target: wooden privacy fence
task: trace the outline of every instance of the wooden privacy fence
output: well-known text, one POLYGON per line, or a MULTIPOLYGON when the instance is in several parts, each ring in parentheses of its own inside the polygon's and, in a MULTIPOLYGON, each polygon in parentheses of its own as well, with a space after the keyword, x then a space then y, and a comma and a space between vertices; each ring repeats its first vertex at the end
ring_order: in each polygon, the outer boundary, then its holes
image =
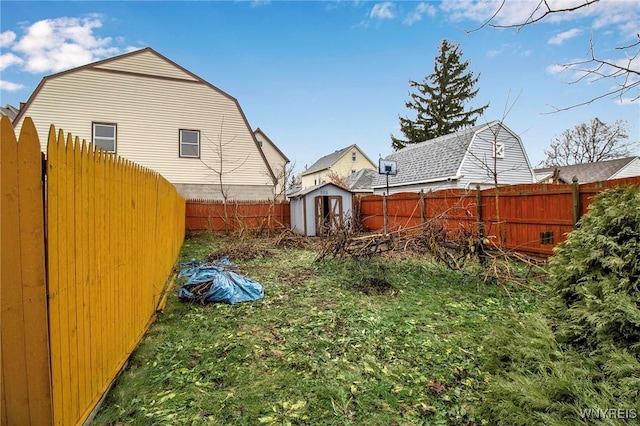
POLYGON ((484 235, 490 237, 498 245, 504 248, 535 255, 550 256, 553 252, 553 247, 565 239, 578 220, 587 210, 593 196, 605 189, 623 185, 640 185, 640 177, 634 177, 594 183, 554 185, 550 184, 525 184, 482 190, 449 189, 426 193, 401 193, 388 196, 367 196, 360 200, 360 218, 364 228, 373 231, 380 231, 385 229, 402 233, 415 234, 420 233, 429 225, 435 225, 446 232, 456 232, 463 228, 476 233, 481 226, 484 235))
POLYGON ((214 231, 235 231, 247 229, 252 230, 281 230, 290 226, 290 214, 289 203, 285 202, 261 201, 234 201, 202 200, 194 199, 186 201, 186 222, 185 226, 187 231, 209 230, 214 231))
POLYGON ((1 354, 1 423, 9 425, 80 425, 87 419, 118 373, 154 318, 184 238, 185 201, 167 181, 157 174, 111 154, 93 150, 91 146, 63 134, 51 126, 46 163, 46 191, 43 192, 43 166, 37 134, 31 118, 26 118, 17 142, 10 120, 2 116, 1 128, 2 142, 2 221, 1 354))

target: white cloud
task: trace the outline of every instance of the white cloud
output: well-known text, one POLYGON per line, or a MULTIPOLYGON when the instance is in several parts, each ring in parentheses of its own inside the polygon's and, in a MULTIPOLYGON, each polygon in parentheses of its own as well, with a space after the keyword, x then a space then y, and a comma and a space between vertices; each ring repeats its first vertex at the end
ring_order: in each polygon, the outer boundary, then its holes
POLYGON ((10 82, 4 80, 0 80, 0 90, 11 92, 22 90, 25 86, 23 85, 10 82))
MULTIPOLYGON (((443 0, 440 6, 442 10, 449 14, 450 18, 456 21, 468 20, 480 25, 492 18, 492 24, 505 26, 522 24, 529 20, 541 17, 546 10, 546 3, 551 10, 558 10, 569 9, 585 3, 585 0, 549 0, 545 2, 538 0, 521 0, 515 1, 493 0, 443 0)), ((613 25, 622 26, 632 22, 639 22, 639 9, 636 1, 628 0, 612 0, 596 2, 581 8, 571 11, 552 13, 543 18, 543 22, 568 22, 590 17, 594 18, 593 25, 597 28, 613 25)))
POLYGON ((375 4, 371 10, 369 17, 373 19, 391 19, 395 18, 394 5, 392 2, 384 2, 375 4))
POLYGON ((490 50, 486 52, 487 57, 488 57, 492 58, 497 56, 501 54, 502 52, 502 50, 490 50))
POLYGON ((407 17, 403 22, 403 23, 407 25, 411 25, 416 22, 420 21, 422 19, 423 15, 427 15, 432 17, 436 15, 437 9, 433 6, 423 2, 420 2, 416 7, 407 17))
POLYGON ((11 66, 20 64, 24 62, 21 58, 12 53, 2 53, 4 54, 0 54, 0 71, 2 71, 11 66))
POLYGON ((554 75, 559 74, 567 70, 567 66, 559 64, 555 64, 548 66, 546 69, 547 73, 554 75))
POLYGON ((1 33, 0 34, 0 47, 2 48, 6 48, 10 46, 14 41, 16 37, 16 34, 12 31, 8 30, 1 33))
POLYGON ((548 40, 548 44, 559 45, 563 44, 566 41, 579 35, 582 31, 582 30, 575 28, 565 31, 554 36, 548 40))
POLYGON ((120 53, 120 48, 111 46, 112 37, 99 38, 94 33, 95 29, 102 27, 102 22, 99 16, 94 15, 86 18, 75 18, 63 17, 38 21, 26 28, 25 33, 12 47, 13 51, 22 55, 24 60, 23 69, 28 72, 35 73, 56 72, 75 67, 120 53))

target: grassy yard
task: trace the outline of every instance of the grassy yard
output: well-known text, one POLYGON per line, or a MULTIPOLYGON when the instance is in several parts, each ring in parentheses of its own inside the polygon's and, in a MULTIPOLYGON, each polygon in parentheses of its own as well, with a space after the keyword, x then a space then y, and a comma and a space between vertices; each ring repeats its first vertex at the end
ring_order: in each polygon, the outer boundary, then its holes
POLYGON ((486 424, 475 411, 487 378, 479 369, 484 357, 483 340, 493 326, 514 312, 534 311, 540 296, 529 290, 509 286, 509 293, 497 286, 480 282, 473 270, 462 272, 449 270, 432 262, 412 257, 314 262, 316 254, 310 250, 277 248, 265 240, 244 243, 223 238, 203 236, 186 240, 180 260, 203 259, 212 253, 228 253, 245 274, 263 284, 266 297, 259 301, 233 305, 220 304, 196 305, 181 303, 175 295, 180 282, 171 294, 167 306, 131 358, 130 364, 110 393, 95 420, 96 425, 278 424, 375 425, 465 425, 486 424))

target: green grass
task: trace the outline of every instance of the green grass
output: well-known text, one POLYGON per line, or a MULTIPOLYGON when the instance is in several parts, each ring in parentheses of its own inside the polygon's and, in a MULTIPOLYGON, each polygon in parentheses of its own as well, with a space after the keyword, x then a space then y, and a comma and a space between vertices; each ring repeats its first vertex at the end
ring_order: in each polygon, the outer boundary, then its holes
MULTIPOLYGON (((130 364, 108 396, 93 424, 186 425, 190 424, 247 425, 264 424, 389 425, 462 425, 485 424, 476 412, 486 380, 479 367, 484 359, 483 338, 510 313, 535 311, 539 301, 536 293, 513 287, 508 294, 497 286, 480 283, 474 275, 449 270, 423 259, 334 260, 318 263, 313 252, 299 249, 279 249, 272 246, 261 255, 247 260, 232 259, 248 276, 260 282, 265 288, 264 300, 235 305, 218 304, 198 305, 180 303, 173 291, 165 309, 132 356, 130 364)), ((202 236, 186 240, 180 259, 202 258, 234 242, 227 239, 202 236)), ((265 248, 264 239, 257 244, 265 248)))

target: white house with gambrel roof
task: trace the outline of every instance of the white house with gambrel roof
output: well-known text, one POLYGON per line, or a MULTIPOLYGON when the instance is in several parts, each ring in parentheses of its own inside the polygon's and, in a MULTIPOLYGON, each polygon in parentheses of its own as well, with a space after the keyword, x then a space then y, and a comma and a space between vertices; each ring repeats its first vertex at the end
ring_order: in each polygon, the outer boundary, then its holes
POLYGON ((14 121, 17 132, 28 115, 34 120, 44 152, 51 124, 101 148, 115 153, 133 162, 159 172, 187 198, 221 199, 223 191, 229 199, 253 200, 272 198, 276 190, 276 175, 236 99, 150 48, 146 48, 44 77, 14 121))
MULTIPOLYGON (((483 188, 493 187, 497 176, 498 185, 507 185, 529 183, 535 183, 535 176, 524 147, 520 138, 500 121, 494 121, 419 143, 409 145, 384 158, 397 162, 397 175, 389 177, 389 193, 428 191, 451 188, 474 188, 478 185, 483 188)), ((380 195, 386 192, 386 175, 377 175, 372 184, 374 194, 380 195)))

